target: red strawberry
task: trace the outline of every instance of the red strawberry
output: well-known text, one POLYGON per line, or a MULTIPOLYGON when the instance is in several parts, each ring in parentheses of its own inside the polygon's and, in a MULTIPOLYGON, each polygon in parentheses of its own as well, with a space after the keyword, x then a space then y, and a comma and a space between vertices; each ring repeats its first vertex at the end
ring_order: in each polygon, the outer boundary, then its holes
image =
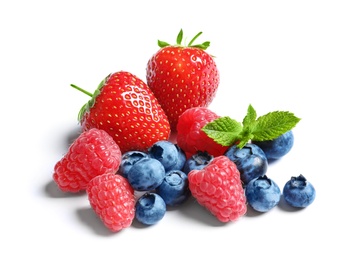
POLYGON ((119 146, 123 153, 132 150, 146 151, 151 145, 160 140, 168 140, 170 133, 170 126, 167 117, 150 88, 140 79, 134 75, 128 72, 121 71, 109 75, 102 81, 96 90, 93 95, 74 85, 71 85, 92 97, 90 101, 83 106, 79 114, 79 120, 84 131, 95 127, 104 130, 110 134, 119 146))
POLYGON ((193 45, 194 40, 201 34, 201 32, 194 37, 187 46, 181 46, 181 42, 183 37, 183 31, 181 30, 177 38, 177 44, 172 46, 165 42, 158 41, 158 44, 161 48, 152 56, 148 62, 146 71, 147 77, 147 83, 154 93, 168 117, 172 131, 175 131, 179 116, 186 110, 191 107, 208 106, 213 100, 219 84, 219 73, 215 62, 212 56, 205 51, 209 46, 211 42, 204 42, 203 44, 193 45))
POLYGON ((112 173, 108 173, 94 178, 90 181, 87 187, 87 193, 90 204, 94 211, 100 218, 106 227, 112 231, 117 232, 131 225, 135 215, 135 202, 134 191, 126 179, 120 175, 112 173))
POLYGON ((195 154, 199 151, 205 152, 205 151, 214 156, 218 156, 224 154, 228 148, 217 143, 211 138, 203 131, 200 129, 208 123, 219 117, 219 116, 208 108, 202 107, 195 107, 187 110, 180 116, 177 126, 177 134, 176 139, 177 143, 182 150, 187 153, 188 157, 195 154))
POLYGON ((206 167, 201 170, 193 170, 188 174, 189 186, 191 192, 198 202, 201 205, 208 209, 219 221, 224 222, 235 221, 246 213, 247 210, 246 199, 240 177, 240 174, 235 164, 226 156, 222 155, 213 159, 206 167))
POLYGON ((95 128, 81 133, 77 139, 72 143, 67 152, 62 158, 61 160, 56 163, 54 168, 53 179, 60 189, 65 192, 76 192, 85 190, 89 181, 96 176, 109 172, 116 172, 119 168, 121 161, 121 157, 122 155, 119 147, 107 132, 95 128))

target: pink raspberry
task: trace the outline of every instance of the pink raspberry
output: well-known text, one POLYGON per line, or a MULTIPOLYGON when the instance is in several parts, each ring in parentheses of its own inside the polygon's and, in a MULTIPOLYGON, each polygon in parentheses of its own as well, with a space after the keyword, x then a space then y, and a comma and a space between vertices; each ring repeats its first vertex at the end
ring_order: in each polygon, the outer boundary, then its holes
POLYGON ((193 170, 188 174, 189 186, 191 192, 193 196, 198 202, 201 205, 208 209, 219 221, 224 222, 235 221, 246 213, 247 207, 246 199, 240 177, 240 174, 234 162, 232 162, 227 156, 220 156, 213 159, 206 167, 201 170, 193 170))
POLYGON ((216 157, 224 154, 228 148, 217 143, 214 140, 207 136, 205 132, 200 129, 206 125, 206 124, 220 117, 209 109, 204 107, 194 107, 196 108, 191 108, 182 113, 179 118, 177 126, 177 135, 176 139, 177 143, 181 149, 187 153, 188 157, 195 154, 199 151, 208 153, 216 157))
POLYGON ((106 227, 113 232, 117 232, 131 225, 135 216, 135 202, 134 191, 126 178, 118 174, 109 173, 94 177, 89 183, 86 190, 90 204, 94 211, 100 218, 106 227))
POLYGON ((119 147, 110 135, 103 130, 94 128, 82 133, 81 133, 79 137, 72 143, 67 152, 62 158, 61 160, 56 163, 54 168, 53 179, 60 189, 65 192, 76 192, 85 190, 89 181, 96 176, 109 172, 116 172, 119 168, 122 154, 119 147))

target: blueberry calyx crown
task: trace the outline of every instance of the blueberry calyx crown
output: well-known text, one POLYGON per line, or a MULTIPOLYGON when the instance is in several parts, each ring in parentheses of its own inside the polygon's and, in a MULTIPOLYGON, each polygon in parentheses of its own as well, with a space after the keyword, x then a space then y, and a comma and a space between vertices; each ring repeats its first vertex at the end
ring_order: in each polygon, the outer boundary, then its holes
POLYGON ((272 183, 271 179, 266 176, 268 175, 263 175, 256 178, 256 179, 258 182, 258 187, 262 189, 266 189, 270 187, 272 184, 272 183))
POLYGON ((301 174, 297 177, 291 177, 291 187, 293 188, 297 188, 301 189, 306 187, 307 183, 307 179, 301 174))
POLYGON ((192 159, 196 162, 197 165, 202 165, 206 164, 213 159, 213 155, 212 157, 208 152, 198 151, 196 154, 192 155, 192 159))

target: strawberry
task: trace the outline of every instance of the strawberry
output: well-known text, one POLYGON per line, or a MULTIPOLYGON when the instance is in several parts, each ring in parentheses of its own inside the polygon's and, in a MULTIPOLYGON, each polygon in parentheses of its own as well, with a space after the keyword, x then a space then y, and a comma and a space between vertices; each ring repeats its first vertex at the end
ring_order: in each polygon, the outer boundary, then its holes
POLYGON ((80 134, 70 146, 66 154, 56 163, 54 168, 53 179, 60 189, 65 192, 77 192, 85 190, 89 181, 96 176, 104 174, 108 172, 115 172, 119 169, 122 155, 119 147, 108 133, 99 129, 94 128, 80 134))
POLYGON ((127 179, 118 174, 108 173, 94 178, 89 182, 86 190, 87 192, 89 203, 96 214, 102 221, 107 228, 113 232, 117 232, 132 225, 135 214, 135 201, 134 192, 127 179))
POLYGON ((192 39, 188 45, 182 47, 181 43, 183 36, 183 31, 181 30, 178 35, 176 45, 171 45, 165 42, 158 41, 158 45, 161 47, 150 59, 147 64, 146 72, 147 84, 152 90, 168 117, 172 131, 175 131, 179 116, 189 108, 202 106, 207 107, 213 100, 220 81, 219 74, 216 64, 212 56, 205 51, 209 46, 211 42, 205 42, 194 46, 193 43, 201 33, 199 33, 192 39))
POLYGON ((222 155, 215 158, 206 166, 200 170, 193 170, 188 173, 189 188, 193 197, 198 201, 198 203, 208 209, 219 221, 224 222, 235 221, 245 214, 247 210, 247 205, 243 187, 240 178, 240 174, 235 164, 226 156, 222 155))
POLYGON ((150 88, 140 79, 136 76, 128 72, 120 71, 109 75, 99 84, 93 95, 90 93, 72 84, 73 87, 91 96, 89 102, 84 105, 79 113, 79 120, 84 131, 93 128, 98 128, 104 130, 111 135, 120 148, 123 153, 133 150, 147 151, 150 146, 156 142, 162 140, 168 140, 170 133, 170 125, 167 117, 150 88))

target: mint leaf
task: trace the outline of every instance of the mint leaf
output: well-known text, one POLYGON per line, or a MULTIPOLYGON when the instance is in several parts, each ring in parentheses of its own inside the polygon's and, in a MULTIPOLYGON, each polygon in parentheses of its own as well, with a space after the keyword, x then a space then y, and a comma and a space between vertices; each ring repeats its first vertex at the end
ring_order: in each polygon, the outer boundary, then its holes
POLYGON ((249 105, 246 116, 244 117, 243 122, 243 126, 250 126, 256 121, 257 115, 257 114, 254 108, 250 105, 249 105))
POLYGON ((207 135, 208 136, 214 140, 214 141, 223 146, 228 146, 232 145, 236 140, 237 142, 238 137, 242 130, 242 126, 240 123, 233 119, 227 116, 223 117, 221 117, 212 121, 204 126, 202 129, 207 135))
POLYGON ((300 121, 300 118, 296 117, 294 114, 287 111, 274 111, 260 117, 256 120, 254 127, 252 131, 253 136, 252 139, 254 141, 263 141, 272 140, 276 138, 290 130, 300 121))
POLYGON ((251 140, 251 135, 241 135, 239 139, 240 140, 238 144, 237 143, 237 147, 241 149, 242 148, 251 140))
POLYGON ((286 111, 274 111, 257 118, 257 114, 254 108, 250 105, 249 105, 246 116, 244 118, 242 124, 227 116, 216 119, 203 127, 202 130, 211 138, 216 142, 224 146, 230 146, 236 143, 239 148, 243 148, 249 141, 263 141, 272 140, 280 136, 295 127, 300 120, 300 118, 296 117, 293 113, 286 111))

